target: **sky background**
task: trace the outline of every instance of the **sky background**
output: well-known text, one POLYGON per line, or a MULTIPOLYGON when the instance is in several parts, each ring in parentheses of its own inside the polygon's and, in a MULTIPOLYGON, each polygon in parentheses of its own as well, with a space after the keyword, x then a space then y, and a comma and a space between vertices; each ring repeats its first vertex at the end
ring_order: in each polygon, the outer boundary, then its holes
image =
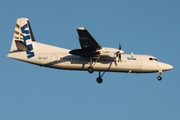
POLYGON ((0 120, 121 120, 179 120, 180 118, 180 66, 179 62, 180 56, 180 4, 180 0, 124 0, 110 1, 104 0, 100 1, 94 0, 87 1, 81 0, 72 1, 68 0, 39 1, 9 0, 5 1, 1 0, 0 3, 0 34, 1 41, 0 48, 0 55, 1 63, 0 72, 1 76, 0 83, 0 120), (103 77, 104 82, 101 84, 96 83, 98 72, 90 74, 86 71, 82 72, 78 71, 68 71, 51 69, 37 66, 7 58, 6 56, 10 48, 16 21, 20 17, 27 17, 30 21, 36 41, 65 48, 72 49, 80 47, 76 28, 82 26, 86 27, 95 39, 103 46, 118 48, 119 43, 123 44, 123 50, 127 53, 133 52, 135 54, 147 54, 155 56, 161 61, 168 63, 174 66, 173 70, 166 72, 162 75, 163 79, 160 83, 157 79, 158 73, 148 74, 107 73, 103 77))

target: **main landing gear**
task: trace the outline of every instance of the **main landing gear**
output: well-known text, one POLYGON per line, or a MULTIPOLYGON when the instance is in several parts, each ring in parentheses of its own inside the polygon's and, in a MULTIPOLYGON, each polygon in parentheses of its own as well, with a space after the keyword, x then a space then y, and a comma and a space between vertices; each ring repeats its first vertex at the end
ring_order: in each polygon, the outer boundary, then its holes
POLYGON ((91 66, 87 68, 88 72, 92 74, 94 71, 93 66, 92 68, 91 66))
MULTIPOLYGON (((97 58, 93 66, 93 59, 94 58, 90 57, 90 65, 87 69, 88 72, 92 74, 94 71, 93 67, 96 63, 100 57, 97 58)), ((102 78, 105 72, 105 70, 101 76, 101 71, 99 71, 99 75, 96 80, 97 82, 97 83, 101 84, 103 81, 103 79, 102 78)))
POLYGON ((99 78, 98 76, 96 80, 97 82, 97 83, 101 84, 103 81, 103 79, 102 78, 105 73, 105 70, 101 76, 101 71, 99 71, 99 78))
POLYGON ((90 65, 87 69, 88 72, 92 74, 94 71, 93 67, 96 63, 100 57, 97 58, 94 64, 93 63, 93 59, 94 58, 90 57, 90 65))
MULTIPOLYGON (((105 72, 104 71, 102 75, 101 76, 101 71, 99 71, 99 75, 96 80, 97 82, 97 83, 101 84, 103 81, 103 79, 102 78, 105 72)), ((89 68, 87 69, 90 74, 91 72, 91 75, 94 71, 95 70, 91 67, 87 67, 89 68)))
MULTIPOLYGON (((101 84, 103 81, 103 79, 102 78, 105 72, 105 70, 101 76, 101 71, 99 71, 99 75, 96 80, 97 82, 97 83, 101 84)), ((89 68, 87 69, 90 74, 91 72, 91 75, 94 71, 95 70, 91 67, 87 67, 89 68)))
POLYGON ((161 74, 164 72, 160 71, 159 72, 159 76, 157 78, 160 82, 162 79, 161 74))

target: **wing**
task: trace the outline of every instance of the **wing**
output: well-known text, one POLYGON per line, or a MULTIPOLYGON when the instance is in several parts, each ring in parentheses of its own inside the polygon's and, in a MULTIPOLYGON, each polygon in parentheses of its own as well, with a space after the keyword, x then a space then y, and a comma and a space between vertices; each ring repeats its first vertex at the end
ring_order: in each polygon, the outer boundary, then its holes
POLYGON ((84 27, 81 27, 77 29, 78 34, 79 36, 79 40, 81 47, 81 49, 88 50, 89 51, 90 50, 94 51, 98 50, 102 48, 91 35, 84 27))
POLYGON ((102 48, 90 34, 84 27, 81 27, 77 29, 77 31, 79 36, 79 40, 81 47, 81 49, 75 49, 70 51, 69 53, 74 55, 78 55, 82 57, 95 57, 100 55, 100 54, 97 50, 101 49, 102 48))

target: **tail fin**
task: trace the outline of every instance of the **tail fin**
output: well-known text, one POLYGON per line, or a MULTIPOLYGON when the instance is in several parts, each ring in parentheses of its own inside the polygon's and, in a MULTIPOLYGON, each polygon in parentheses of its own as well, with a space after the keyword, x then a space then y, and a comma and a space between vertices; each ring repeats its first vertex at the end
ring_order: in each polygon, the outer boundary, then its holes
POLYGON ((28 58, 30 58, 34 56, 34 52, 32 52, 33 48, 33 43, 35 40, 30 24, 29 20, 26 18, 18 18, 16 24, 14 32, 14 34, 11 47, 10 52, 19 51, 26 51, 27 57, 28 58))

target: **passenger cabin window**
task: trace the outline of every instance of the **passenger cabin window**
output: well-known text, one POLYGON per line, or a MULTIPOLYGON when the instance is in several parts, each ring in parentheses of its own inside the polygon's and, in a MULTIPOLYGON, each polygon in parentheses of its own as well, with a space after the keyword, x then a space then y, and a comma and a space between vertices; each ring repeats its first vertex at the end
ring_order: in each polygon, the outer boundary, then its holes
POLYGON ((158 60, 157 58, 149 58, 149 60, 159 61, 158 60))

